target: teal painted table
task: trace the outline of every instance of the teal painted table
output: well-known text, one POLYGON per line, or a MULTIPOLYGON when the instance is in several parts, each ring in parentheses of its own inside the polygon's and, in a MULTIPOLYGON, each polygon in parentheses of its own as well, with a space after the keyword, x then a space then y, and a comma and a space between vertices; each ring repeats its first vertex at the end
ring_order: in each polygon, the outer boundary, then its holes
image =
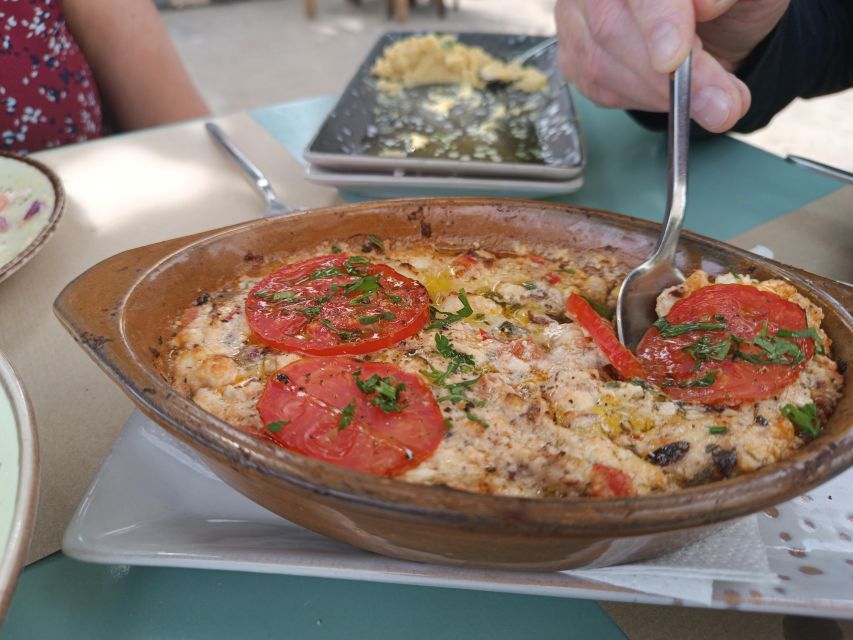
POLYGON ((524 638, 574 640, 618 640, 626 637, 594 602, 530 596, 236 572, 178 569, 114 567, 80 563, 57 554, 26 568, 1 636, 5 640, 37 640, 53 638, 92 640, 183 639, 187 638, 243 640, 249 638, 379 639, 434 640, 438 638, 465 638, 469 640, 492 640, 524 638))
MULTIPOLYGON (((207 638, 283 637, 304 638, 490 638, 623 638, 622 633, 595 603, 555 598, 234 572, 89 565, 56 554, 28 567, 23 574, 0 638, 207 638)), ((691 153, 691 188, 687 228, 725 240, 784 214, 839 189, 840 183, 796 167, 742 143, 725 137, 694 144, 691 153)), ((578 103, 589 151, 585 187, 560 200, 658 220, 663 212, 666 152, 664 136, 642 130, 621 112, 600 110, 582 99, 578 103)), ((256 110, 250 115, 297 158, 333 102, 331 98, 319 98, 256 110)))
MULTIPOLYGON (((726 136, 691 143, 686 229, 723 240, 731 238, 827 195, 843 186, 840 182, 790 164, 778 157, 726 136)), ((645 130, 623 112, 598 108, 580 95, 576 100, 587 151, 587 165, 584 175, 584 185, 579 191, 553 199, 557 201, 612 211, 661 222, 665 205, 666 161, 666 135, 645 130)), ((268 131, 295 157, 301 160, 303 151, 335 101, 335 97, 326 96, 251 111, 252 117, 268 131)), ((344 192, 343 197, 348 200, 360 200, 359 196, 344 192)), ((419 195, 443 195, 437 189, 419 195)))

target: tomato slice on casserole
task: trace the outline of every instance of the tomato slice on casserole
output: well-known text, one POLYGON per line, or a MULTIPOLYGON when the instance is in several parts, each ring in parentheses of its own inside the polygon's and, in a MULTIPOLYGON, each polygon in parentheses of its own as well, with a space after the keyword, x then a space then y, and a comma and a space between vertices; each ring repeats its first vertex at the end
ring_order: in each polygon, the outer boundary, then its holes
POLYGON ((395 475, 419 464, 435 451, 446 432, 443 416, 430 390, 418 377, 390 364, 359 361, 344 357, 319 357, 299 360, 282 368, 269 379, 257 406, 264 427, 261 436, 292 451, 350 468, 383 476, 395 475))
POLYGON ((631 477, 620 470, 607 465, 595 464, 592 469, 590 477, 590 484, 588 488, 589 495, 596 497, 627 497, 635 495, 635 489, 631 477))
POLYGON ((664 388, 673 398, 712 405, 727 406, 760 400, 774 395, 796 379, 815 351, 818 335, 807 326, 805 310, 774 293, 746 285, 719 284, 702 288, 674 304, 668 315, 658 320, 646 333, 637 349, 638 358, 648 372, 648 380, 664 388))
POLYGON ((585 299, 572 292, 567 299, 566 308, 567 313, 585 329, 613 366, 624 379, 639 378, 645 378, 645 371, 640 363, 631 351, 621 344, 610 321, 599 315, 585 299))
POLYGON ((385 264, 373 264, 364 256, 349 257, 340 254, 314 258, 283 266, 259 282, 248 295, 245 306, 247 320, 251 328, 263 342, 279 350, 314 355, 362 354, 388 347, 420 331, 429 318, 429 294, 422 284, 401 274, 385 264))

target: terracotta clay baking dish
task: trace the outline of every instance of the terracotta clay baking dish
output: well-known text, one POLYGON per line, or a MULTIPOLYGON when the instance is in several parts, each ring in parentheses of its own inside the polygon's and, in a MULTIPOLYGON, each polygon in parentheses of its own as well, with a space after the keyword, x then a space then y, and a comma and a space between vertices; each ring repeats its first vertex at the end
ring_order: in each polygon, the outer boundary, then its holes
MULTIPOLYGON (((276 448, 218 420, 172 390, 164 375, 172 322, 204 291, 216 290, 256 265, 259 256, 286 261, 288 252, 324 240, 340 240, 362 233, 377 233, 386 238, 424 236, 435 242, 478 242, 490 250, 509 250, 514 242, 568 245, 585 248, 614 248, 635 256, 638 264, 652 248, 660 226, 624 216, 552 203, 481 199, 428 199, 375 202, 298 213, 287 217, 261 220, 130 250, 98 264, 72 282, 54 302, 57 315, 81 346, 150 418, 196 450, 223 480, 256 502, 294 522, 331 537, 377 553, 417 561, 500 569, 552 570, 636 561, 671 550, 707 534, 715 524, 781 503, 834 476, 853 463, 853 372, 845 372, 845 394, 821 435, 790 458, 746 475, 665 495, 624 499, 533 499, 479 495, 442 487, 422 486, 356 472, 276 448)), ((833 341, 834 358, 846 362, 853 360, 853 288, 794 269, 701 236, 685 233, 678 258, 685 273, 700 267, 713 274, 733 270, 762 278, 785 278, 825 311, 824 328, 833 341)))

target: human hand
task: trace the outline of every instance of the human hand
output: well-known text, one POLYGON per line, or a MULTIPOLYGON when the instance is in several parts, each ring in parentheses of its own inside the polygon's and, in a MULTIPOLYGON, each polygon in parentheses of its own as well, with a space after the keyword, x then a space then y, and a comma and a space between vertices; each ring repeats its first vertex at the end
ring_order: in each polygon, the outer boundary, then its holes
POLYGON ((749 109, 751 98, 748 87, 732 74, 753 48, 773 29, 788 7, 790 0, 557 0, 555 13, 559 43, 560 64, 567 79, 589 98, 602 106, 660 112, 668 110, 668 74, 676 69, 692 49, 693 53, 691 112, 692 118, 709 131, 722 132, 731 128, 749 109))

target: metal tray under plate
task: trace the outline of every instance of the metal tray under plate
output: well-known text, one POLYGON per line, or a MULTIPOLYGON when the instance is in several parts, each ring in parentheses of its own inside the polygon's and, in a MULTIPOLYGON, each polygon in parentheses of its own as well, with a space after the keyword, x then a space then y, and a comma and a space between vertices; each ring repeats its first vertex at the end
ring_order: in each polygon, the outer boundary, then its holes
MULTIPOLYGON (((583 170, 585 158, 581 134, 570 90, 559 72, 555 47, 549 47, 527 62, 547 73, 550 90, 531 95, 507 88, 474 90, 472 99, 459 100, 454 93, 459 88, 436 85, 407 89, 404 97, 392 97, 379 91, 370 70, 388 45, 417 33, 385 33, 376 43, 304 153, 305 160, 317 166, 332 170, 396 171, 473 176, 494 176, 565 181, 579 176, 583 170), (460 158, 437 157, 429 144, 403 158, 380 155, 383 140, 400 141, 406 134, 416 134, 432 140, 443 135, 470 134, 467 143, 480 143, 476 129, 498 108, 508 110, 529 108, 530 116, 506 119, 496 129, 497 141, 487 147, 496 150, 491 159, 472 156, 464 141, 459 143, 460 158), (437 113, 429 105, 449 100, 456 104, 445 114, 437 113), (493 160, 498 156, 515 160, 493 160)), ((460 43, 481 47, 495 57, 509 60, 546 39, 538 36, 480 33, 457 33, 460 43)))

